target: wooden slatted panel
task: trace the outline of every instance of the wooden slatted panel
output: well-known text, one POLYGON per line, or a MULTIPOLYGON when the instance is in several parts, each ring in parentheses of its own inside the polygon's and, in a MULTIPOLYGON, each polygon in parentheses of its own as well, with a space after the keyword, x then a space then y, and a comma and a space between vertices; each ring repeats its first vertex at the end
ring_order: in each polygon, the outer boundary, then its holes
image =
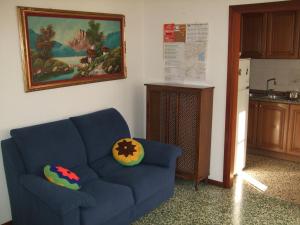
MULTIPOLYGON (((167 93, 165 92, 161 92, 160 99, 160 140, 158 140, 165 143, 166 141, 166 136, 167 130, 166 132, 167 115, 167 93)), ((156 119, 158 118, 154 118, 154 120, 156 119)))
POLYGON ((198 123, 198 114, 199 114, 197 105, 199 101, 197 95, 189 93, 181 93, 179 97, 179 105, 178 128, 178 145, 183 149, 183 153, 177 162, 177 171, 185 173, 194 174, 195 172, 195 164, 197 156, 197 145, 196 140, 198 123))
POLYGON ((176 145, 177 143, 177 137, 176 139, 177 131, 176 133, 177 127, 177 95, 178 97, 177 93, 173 92, 169 93, 169 106, 168 131, 168 143, 176 145))

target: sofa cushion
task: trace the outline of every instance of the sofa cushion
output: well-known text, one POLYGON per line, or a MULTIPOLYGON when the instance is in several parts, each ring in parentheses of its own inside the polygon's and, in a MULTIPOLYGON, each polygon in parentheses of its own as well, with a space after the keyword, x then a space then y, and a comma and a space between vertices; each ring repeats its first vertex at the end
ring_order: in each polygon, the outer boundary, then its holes
POLYGON ((25 166, 28 172, 41 175, 43 167, 47 164, 54 164, 63 165, 68 168, 70 168, 81 165, 86 163, 86 155, 84 145, 80 136, 74 124, 69 120, 63 120, 59 121, 33 126, 11 130, 11 134, 19 149, 23 158, 25 166))
POLYGON ((82 137, 84 142, 87 149, 87 154, 89 162, 92 162, 105 156, 111 153, 112 145, 118 140, 122 138, 130 137, 129 129, 126 122, 122 116, 117 110, 111 108, 109 109, 103 110, 88 114, 76 117, 72 117, 71 120, 73 121, 82 137))
POLYGON ((141 162, 144 157, 144 150, 142 144, 137 141, 133 139, 129 138, 124 138, 119 140, 113 145, 112 152, 114 159, 122 165, 127 166, 133 166, 137 165, 141 162))
POLYGON ((74 172, 70 170, 59 165, 46 165, 44 168, 44 175, 48 181, 57 185, 74 190, 79 190, 80 188, 80 177, 74 172))
POLYGON ((99 161, 90 166, 97 172, 99 176, 102 176, 104 180, 115 183, 127 186, 131 188, 133 192, 136 204, 140 203, 153 195, 165 187, 174 183, 174 171, 170 169, 157 166, 148 165, 140 164, 134 167, 125 167, 123 166, 117 168, 116 163, 112 157, 110 161, 107 157, 103 165, 103 161, 99 161))
POLYGON ((134 201, 131 189, 128 187, 124 186, 103 181, 104 180, 96 180, 85 185, 83 185, 80 191, 88 193, 96 199, 96 207, 88 208, 81 208, 81 220, 83 225, 97 225, 102 224, 126 210, 134 207, 134 201))

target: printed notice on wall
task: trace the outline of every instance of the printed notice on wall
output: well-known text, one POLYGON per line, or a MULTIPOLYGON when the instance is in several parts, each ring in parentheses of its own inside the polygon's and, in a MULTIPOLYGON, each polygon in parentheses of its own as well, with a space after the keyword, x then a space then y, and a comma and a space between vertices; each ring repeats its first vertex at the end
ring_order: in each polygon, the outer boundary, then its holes
POLYGON ((175 81, 196 80, 205 81, 206 77, 206 58, 208 35, 208 24, 206 23, 198 24, 164 24, 164 55, 165 75, 165 79, 171 81, 175 81))
POLYGON ((165 76, 166 80, 180 81, 184 81, 184 72, 185 74, 184 65, 184 60, 185 52, 184 43, 177 42, 174 42, 170 43, 166 43, 164 46, 164 59, 165 69, 164 67, 165 72, 165 76))

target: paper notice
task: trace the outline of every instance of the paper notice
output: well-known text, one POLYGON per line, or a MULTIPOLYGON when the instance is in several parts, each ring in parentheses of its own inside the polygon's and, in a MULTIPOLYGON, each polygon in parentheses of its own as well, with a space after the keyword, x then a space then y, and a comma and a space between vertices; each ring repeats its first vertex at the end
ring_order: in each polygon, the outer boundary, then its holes
POLYGON ((164 24, 164 42, 175 42, 175 24, 164 24))
POLYGON ((188 80, 205 80, 206 68, 206 42, 191 42, 185 44, 185 73, 185 78, 188 80))
POLYGON ((199 24, 187 24, 186 31, 186 42, 207 42, 208 34, 208 24, 206 23, 203 23, 199 24))
POLYGON ((208 23, 200 23, 198 24, 164 24, 164 61, 165 79, 171 81, 198 80, 205 81, 206 77, 206 57, 208 37, 208 23))
POLYGON ((166 80, 179 81, 183 81, 184 79, 184 60, 185 52, 184 43, 165 43, 164 46, 164 61, 165 67, 164 65, 165 71, 165 76, 166 80))
POLYGON ((164 42, 185 42, 186 40, 186 25, 184 24, 164 24, 164 42))

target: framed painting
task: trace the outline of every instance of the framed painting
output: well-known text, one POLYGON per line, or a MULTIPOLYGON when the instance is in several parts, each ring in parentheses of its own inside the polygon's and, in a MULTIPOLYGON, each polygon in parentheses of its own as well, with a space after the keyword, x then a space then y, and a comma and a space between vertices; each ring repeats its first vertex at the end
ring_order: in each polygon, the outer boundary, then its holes
POLYGON ((33 91, 72 85, 126 78, 124 29, 125 19, 124 15, 61 10, 21 7, 17 7, 18 14, 24 76, 25 86, 25 91, 33 91))

